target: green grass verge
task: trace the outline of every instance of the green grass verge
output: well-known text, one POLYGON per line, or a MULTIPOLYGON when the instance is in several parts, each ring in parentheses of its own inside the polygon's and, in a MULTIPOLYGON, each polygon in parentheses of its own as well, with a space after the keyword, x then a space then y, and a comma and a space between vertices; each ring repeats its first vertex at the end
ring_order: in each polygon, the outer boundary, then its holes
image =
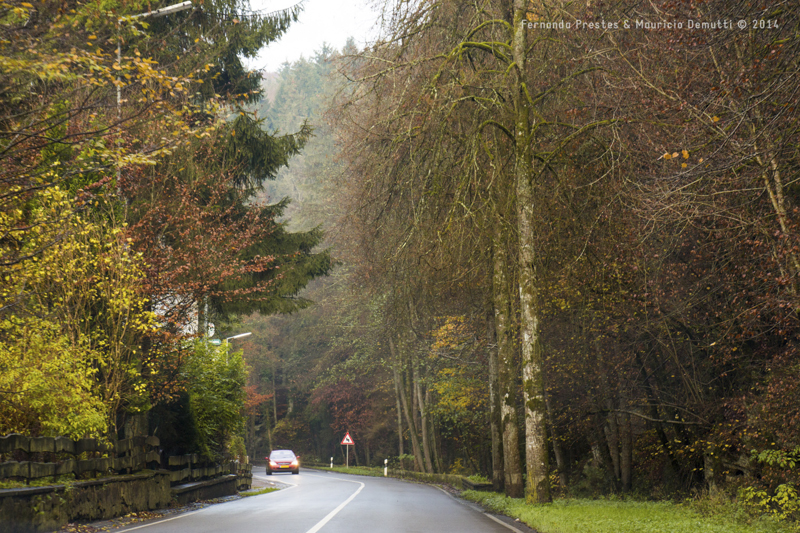
POLYGON ((320 465, 309 465, 309 468, 312 468, 323 471, 328 471, 367 476, 378 477, 383 477, 383 468, 377 467, 356 467, 354 466, 347 468, 343 466, 335 466, 331 469, 329 465, 324 466, 320 465))
POLYGON ((245 497, 255 496, 264 494, 280 490, 280 489, 272 487, 267 487, 269 488, 265 488, 255 491, 239 492, 240 496, 245 497))
POLYGON ((784 533, 797 530, 788 524, 766 519, 749 520, 733 506, 722 506, 711 512, 707 507, 700 512, 691 503, 679 504, 668 502, 646 502, 614 500, 563 499, 544 505, 528 505, 521 499, 512 499, 495 493, 476 491, 464 491, 461 497, 481 504, 495 512, 519 519, 541 533, 784 533))

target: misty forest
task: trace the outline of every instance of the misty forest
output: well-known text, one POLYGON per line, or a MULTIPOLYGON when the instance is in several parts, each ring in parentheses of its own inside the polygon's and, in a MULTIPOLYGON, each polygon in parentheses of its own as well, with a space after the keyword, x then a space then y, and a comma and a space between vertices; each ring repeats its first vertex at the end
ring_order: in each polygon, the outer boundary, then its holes
POLYGON ((273 449, 292 448, 306 465, 365 467, 474 477, 497 493, 532 504, 583 498, 723 501, 742 510, 744 521, 766 516, 791 529, 800 521, 800 81, 800 5, 786 1, 661 0, 655 1, 433 0, 376 2, 380 36, 368 46, 323 47, 273 73, 249 70, 246 62, 296 24, 304 5, 269 13, 253 12, 246 0, 209 0, 168 16, 135 18, 157 6, 141 0, 0 0, 0 433, 113 441, 138 435, 157 436, 164 454, 260 460, 273 449), (732 27, 703 26, 685 21, 734 21, 732 27), (356 445, 339 444, 348 432, 356 445))

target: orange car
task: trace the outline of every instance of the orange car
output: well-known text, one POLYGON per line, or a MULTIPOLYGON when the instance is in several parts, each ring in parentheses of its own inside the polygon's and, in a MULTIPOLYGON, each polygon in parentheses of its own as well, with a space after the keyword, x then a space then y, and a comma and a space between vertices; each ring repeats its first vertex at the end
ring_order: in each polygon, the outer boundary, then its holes
POLYGON ((290 471, 293 474, 299 474, 299 458, 290 450, 273 450, 267 459, 266 474, 270 475, 274 472, 286 472, 290 471))

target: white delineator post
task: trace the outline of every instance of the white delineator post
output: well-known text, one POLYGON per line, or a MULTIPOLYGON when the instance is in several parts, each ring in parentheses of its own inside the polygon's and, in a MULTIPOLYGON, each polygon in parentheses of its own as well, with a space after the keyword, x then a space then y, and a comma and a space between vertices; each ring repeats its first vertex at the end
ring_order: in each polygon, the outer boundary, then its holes
POLYGON ((384 477, 388 477, 388 457, 384 462, 384 477))
POLYGON ((331 457, 330 460, 330 467, 332 470, 333 466, 333 457, 331 457))

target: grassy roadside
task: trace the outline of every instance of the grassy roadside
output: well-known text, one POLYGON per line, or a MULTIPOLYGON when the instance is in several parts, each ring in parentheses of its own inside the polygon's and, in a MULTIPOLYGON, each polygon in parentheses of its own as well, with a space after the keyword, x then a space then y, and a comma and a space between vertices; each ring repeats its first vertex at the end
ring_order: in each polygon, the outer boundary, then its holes
POLYGON ((765 519, 750 520, 732 505, 718 505, 713 508, 698 509, 692 503, 680 504, 669 502, 644 502, 617 500, 564 499, 545 505, 528 505, 521 499, 512 499, 492 492, 464 491, 461 497, 480 504, 495 512, 519 519, 541 533, 786 533, 798 530, 787 524, 765 519))
MULTIPOLYGON (((613 499, 598 500, 582 499, 562 499, 548 505, 528 505, 521 499, 513 499, 491 492, 465 490, 461 494, 462 498, 478 503, 495 512, 519 519, 540 533, 798 533, 800 528, 794 528, 788 523, 781 523, 768 518, 754 519, 746 514, 741 507, 729 502, 704 500, 698 502, 676 503, 668 501, 648 502, 613 499)), ((383 477, 383 469, 378 467, 352 467, 321 465, 308 466, 320 470, 379 477, 383 477)))
POLYGON ((383 477, 383 468, 377 467, 358 467, 352 466, 348 468, 341 466, 335 466, 332 468, 328 465, 313 465, 309 464, 307 468, 311 468, 322 471, 329 471, 349 474, 370 476, 375 477, 383 477))

